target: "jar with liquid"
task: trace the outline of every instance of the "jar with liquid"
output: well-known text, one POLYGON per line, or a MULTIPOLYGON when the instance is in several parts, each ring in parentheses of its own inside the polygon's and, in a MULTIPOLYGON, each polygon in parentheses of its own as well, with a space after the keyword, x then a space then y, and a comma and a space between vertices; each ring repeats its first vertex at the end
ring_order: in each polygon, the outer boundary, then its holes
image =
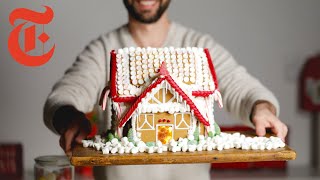
POLYGON ((35 180, 74 180, 74 168, 70 163, 68 157, 64 156, 41 156, 36 158, 35 157, 34 174, 35 180))

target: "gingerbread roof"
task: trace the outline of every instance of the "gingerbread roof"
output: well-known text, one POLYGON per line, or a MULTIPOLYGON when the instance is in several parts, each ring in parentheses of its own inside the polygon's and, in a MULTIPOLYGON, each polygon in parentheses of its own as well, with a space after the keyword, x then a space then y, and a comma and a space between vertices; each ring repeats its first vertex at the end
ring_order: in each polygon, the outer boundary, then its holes
POLYGON ((186 104, 194 114, 200 122, 209 127, 209 123, 200 111, 200 110, 195 103, 187 93, 189 93, 181 87, 181 83, 179 86, 171 76, 169 72, 166 67, 166 63, 164 62, 163 62, 159 71, 159 75, 158 76, 152 83, 152 84, 147 87, 136 100, 131 107, 126 113, 121 120, 119 124, 119 127, 123 127, 123 126, 131 117, 137 109, 141 104, 144 101, 151 95, 150 92, 154 89, 158 87, 159 85, 165 81, 169 84, 173 90, 179 95, 181 99, 183 99, 186 104))
POLYGON ((198 48, 172 48, 174 47, 166 48, 132 48, 126 48, 111 52, 111 82, 110 91, 112 100, 116 102, 127 102, 129 101, 134 102, 142 93, 154 80, 158 75, 159 68, 162 63, 166 62, 168 71, 172 79, 183 83, 187 86, 188 91, 192 91, 192 96, 207 96, 213 93, 218 87, 214 68, 208 49, 198 48))

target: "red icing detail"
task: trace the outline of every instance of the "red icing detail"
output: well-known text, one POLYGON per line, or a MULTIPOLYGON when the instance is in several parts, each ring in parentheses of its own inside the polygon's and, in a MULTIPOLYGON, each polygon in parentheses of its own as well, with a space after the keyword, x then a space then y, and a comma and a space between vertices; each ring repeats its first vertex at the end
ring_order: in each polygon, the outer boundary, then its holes
POLYGON ((166 122, 166 120, 164 119, 162 119, 162 122, 166 122))
POLYGON ((138 98, 135 102, 131 107, 124 117, 122 119, 119 124, 119 127, 122 127, 127 121, 131 116, 134 111, 138 106, 138 105, 141 101, 143 97, 144 98, 147 94, 149 92, 164 80, 166 79, 164 78, 158 78, 160 79, 156 79, 158 80, 152 84, 147 88, 146 89, 138 98))
POLYGON ((111 72, 110 82, 111 84, 110 93, 112 98, 117 96, 116 85, 116 74, 117 68, 116 55, 115 50, 113 50, 110 52, 111 62, 110 60, 111 72))
POLYGON ((200 97, 206 97, 214 93, 214 91, 194 91, 193 90, 192 95, 196 97, 202 96, 200 97))
POLYGON ((160 67, 159 71, 160 75, 164 76, 168 76, 169 74, 169 73, 166 67, 166 62, 165 64, 164 60, 160 67))
POLYGON ((171 120, 167 120, 168 124, 170 121, 171 120))
POLYGON ((158 120, 159 124, 162 120, 160 119, 158 120))
POLYGON ((139 98, 137 97, 132 96, 130 97, 122 97, 116 96, 118 97, 114 97, 112 100, 115 102, 133 102, 137 100, 139 98))
POLYGON ((218 89, 218 83, 216 74, 212 59, 210 55, 209 51, 206 47, 204 50, 204 51, 207 57, 209 68, 213 78, 215 86, 215 89, 218 89))
POLYGON ((185 93, 174 81, 171 76, 167 76, 167 78, 166 78, 169 83, 182 97, 194 112, 194 113, 197 117, 200 122, 207 126, 211 125, 206 121, 206 120, 201 114, 197 107, 196 107, 194 103, 185 93))
POLYGON ((141 94, 137 100, 131 107, 124 117, 122 119, 119 124, 119 127, 122 127, 127 121, 138 106, 138 105, 141 101, 147 94, 149 92, 164 80, 168 80, 167 81, 171 86, 171 87, 175 89, 175 91, 179 93, 181 96, 186 102, 194 112, 194 114, 198 119, 198 120, 206 126, 208 126, 210 125, 202 115, 194 103, 188 96, 175 82, 170 75, 166 76, 167 77, 157 79, 157 81, 152 84, 141 94))

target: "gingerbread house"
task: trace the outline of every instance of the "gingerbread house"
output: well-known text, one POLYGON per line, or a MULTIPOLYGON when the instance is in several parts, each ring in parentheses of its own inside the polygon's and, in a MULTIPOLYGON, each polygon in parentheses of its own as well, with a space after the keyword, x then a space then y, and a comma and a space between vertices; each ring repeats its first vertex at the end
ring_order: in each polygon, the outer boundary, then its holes
POLYGON ((110 86, 105 88, 101 96, 100 103, 105 110, 107 100, 111 100, 112 109, 114 113, 112 121, 117 128, 116 132, 119 137, 123 137, 124 129, 131 129, 131 133, 134 138, 139 138, 145 142, 153 142, 160 141, 165 145, 172 139, 186 138, 188 135, 196 133, 207 136, 216 134, 218 125, 215 123, 214 112, 214 101, 217 100, 221 108, 222 104, 221 96, 218 89, 218 85, 214 67, 208 49, 198 48, 194 47, 180 48, 167 47, 163 48, 134 48, 133 47, 111 51, 111 63, 110 86))

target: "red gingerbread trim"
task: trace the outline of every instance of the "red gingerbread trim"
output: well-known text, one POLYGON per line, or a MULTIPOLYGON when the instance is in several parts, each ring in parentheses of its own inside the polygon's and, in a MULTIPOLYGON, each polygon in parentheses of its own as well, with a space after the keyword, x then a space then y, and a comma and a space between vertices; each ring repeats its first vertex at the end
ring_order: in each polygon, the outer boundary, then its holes
POLYGON ((117 103, 121 102, 119 103, 124 102, 133 102, 137 100, 139 98, 137 97, 132 96, 130 97, 120 97, 118 96, 112 99, 114 102, 119 102, 117 103))
POLYGON ((120 129, 127 121, 132 115, 134 111, 138 106, 138 105, 141 101, 147 94, 149 92, 164 80, 166 79, 164 78, 160 78, 158 79, 152 84, 147 88, 146 89, 138 98, 128 111, 124 117, 122 119, 119 124, 120 129))
POLYGON ((213 91, 193 91, 192 94, 193 96, 198 97, 207 97, 215 92, 213 91))
POLYGON ((116 84, 116 75, 117 69, 116 54, 115 50, 112 50, 110 53, 111 60, 110 64, 111 68, 111 76, 110 80, 111 82, 110 93, 112 98, 117 97, 116 84))
POLYGON ((216 74, 212 59, 210 55, 209 51, 206 47, 204 50, 204 51, 207 57, 208 63, 212 77, 214 81, 215 87, 215 89, 218 89, 218 83, 216 74))
POLYGON ((169 83, 182 97, 194 112, 194 114, 198 119, 198 120, 206 126, 210 126, 210 124, 208 122, 202 115, 194 103, 189 97, 175 82, 170 75, 166 77, 166 79, 169 83))
POLYGON ((111 86, 110 89, 110 93, 112 100, 112 101, 117 102, 132 102, 138 98, 136 97, 129 96, 127 97, 119 97, 117 92, 116 77, 117 67, 116 56, 116 52, 117 51, 113 50, 110 52, 111 62, 110 60, 111 71, 110 82, 111 86))
MULTIPOLYGON (((194 112, 194 114, 198 119, 198 120, 206 126, 209 126, 210 124, 208 122, 202 115, 194 103, 188 96, 176 83, 168 73, 164 74, 162 74, 160 75, 165 77, 163 77, 158 79, 145 90, 139 97, 119 123, 119 127, 121 128, 127 121, 132 115, 135 110, 138 106, 141 101, 147 94, 149 92, 159 84, 166 79, 169 84, 170 84, 172 88, 174 88, 176 92, 178 92, 194 112)), ((165 67, 165 63, 163 63, 160 69, 164 69, 164 71, 166 70, 165 67)))

